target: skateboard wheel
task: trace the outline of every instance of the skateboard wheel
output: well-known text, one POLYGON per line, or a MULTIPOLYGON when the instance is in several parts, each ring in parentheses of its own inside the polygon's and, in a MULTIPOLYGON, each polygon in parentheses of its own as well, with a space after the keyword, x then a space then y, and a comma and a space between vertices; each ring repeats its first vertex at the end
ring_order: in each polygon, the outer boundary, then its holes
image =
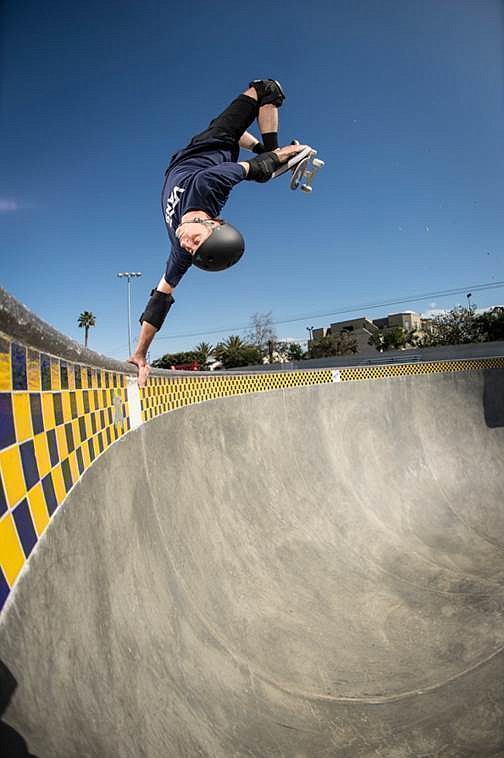
POLYGON ((324 166, 325 164, 323 160, 316 158, 314 158, 312 162, 313 162, 313 166, 316 168, 320 168, 324 166))
POLYGON ((312 187, 308 185, 302 185, 301 187, 302 191, 309 193, 312 192, 312 187))

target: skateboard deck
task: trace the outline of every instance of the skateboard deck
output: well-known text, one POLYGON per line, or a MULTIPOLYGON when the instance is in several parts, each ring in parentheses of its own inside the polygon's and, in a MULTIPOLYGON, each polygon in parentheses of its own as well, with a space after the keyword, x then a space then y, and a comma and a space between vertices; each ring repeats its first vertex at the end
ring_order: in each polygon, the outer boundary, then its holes
POLYGON ((309 193, 312 191, 314 178, 318 172, 325 164, 323 160, 317 158, 317 151, 308 146, 303 150, 294 156, 285 164, 280 167, 273 173, 272 178, 277 178, 290 170, 292 174, 290 182, 290 188, 295 191, 300 186, 302 191, 309 193))

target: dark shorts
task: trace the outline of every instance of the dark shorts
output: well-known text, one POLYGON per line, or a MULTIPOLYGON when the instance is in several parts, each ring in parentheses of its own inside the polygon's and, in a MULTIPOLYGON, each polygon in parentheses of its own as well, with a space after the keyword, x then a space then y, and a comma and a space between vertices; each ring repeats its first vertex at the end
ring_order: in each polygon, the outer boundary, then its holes
POLYGON ((183 160, 194 155, 204 153, 206 149, 232 149, 230 160, 237 161, 239 153, 239 139, 255 120, 258 110, 257 101, 245 95, 240 95, 218 116, 211 121, 207 129, 193 137, 187 146, 173 155, 166 173, 183 160))
POLYGON ((224 111, 211 121, 207 129, 193 137, 188 146, 198 145, 208 142, 214 143, 218 141, 228 144, 230 143, 234 144, 238 143, 241 137, 254 121, 257 115, 258 109, 257 101, 245 95, 241 95, 234 99, 224 111))

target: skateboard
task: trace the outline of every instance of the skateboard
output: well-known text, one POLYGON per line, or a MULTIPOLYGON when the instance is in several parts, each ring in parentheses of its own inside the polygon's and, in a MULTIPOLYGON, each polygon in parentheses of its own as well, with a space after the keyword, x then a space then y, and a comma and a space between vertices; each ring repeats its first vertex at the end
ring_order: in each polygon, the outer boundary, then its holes
POLYGON ((295 191, 300 185, 302 191, 309 193, 312 191, 314 178, 320 169, 325 165, 324 161, 316 157, 318 152, 312 148, 307 146, 304 150, 294 156, 285 164, 280 167, 273 173, 272 178, 276 178, 290 170, 292 174, 290 182, 290 188, 295 191))

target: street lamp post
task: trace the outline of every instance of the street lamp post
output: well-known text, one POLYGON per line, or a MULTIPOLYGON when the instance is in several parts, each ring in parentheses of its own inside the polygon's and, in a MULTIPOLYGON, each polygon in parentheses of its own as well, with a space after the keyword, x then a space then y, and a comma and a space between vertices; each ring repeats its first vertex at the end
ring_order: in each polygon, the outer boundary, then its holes
POLYGON ((472 293, 467 293, 466 298, 467 296, 468 303, 468 307, 470 311, 471 308, 471 301, 470 299, 472 295, 472 293))
POLYGON ((128 325, 128 347, 129 355, 131 355, 131 279, 138 278, 142 276, 142 272, 120 272, 122 273, 117 273, 117 277, 121 278, 125 277, 127 280, 127 303, 128 325))
POLYGON ((309 338, 311 342, 313 339, 313 332, 314 326, 310 326, 312 327, 307 327, 307 331, 309 332, 309 338))

